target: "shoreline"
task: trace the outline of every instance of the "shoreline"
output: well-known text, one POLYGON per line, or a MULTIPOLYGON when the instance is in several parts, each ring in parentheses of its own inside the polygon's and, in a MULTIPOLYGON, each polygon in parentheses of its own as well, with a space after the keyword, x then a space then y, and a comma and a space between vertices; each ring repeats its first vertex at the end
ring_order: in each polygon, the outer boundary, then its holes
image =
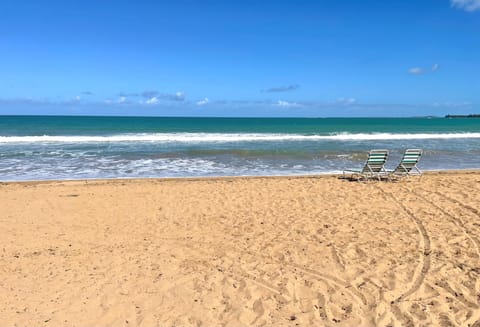
MULTIPOLYGON (((252 175, 240 176, 236 175, 226 176, 196 176, 174 177, 137 177, 127 178, 123 177, 119 178, 87 178, 71 179, 19 180, 0 180, 0 185, 7 184, 38 184, 64 182, 113 182, 117 181, 122 182, 163 181, 212 181, 217 180, 246 179, 289 179, 296 178, 300 179, 307 178, 325 178, 329 177, 342 176, 342 173, 335 173, 325 172, 327 173, 311 174, 269 175, 252 175)), ((480 173, 480 168, 468 168, 466 169, 450 169, 428 170, 422 170, 424 175, 449 174, 453 174, 464 173, 469 174, 480 173)))

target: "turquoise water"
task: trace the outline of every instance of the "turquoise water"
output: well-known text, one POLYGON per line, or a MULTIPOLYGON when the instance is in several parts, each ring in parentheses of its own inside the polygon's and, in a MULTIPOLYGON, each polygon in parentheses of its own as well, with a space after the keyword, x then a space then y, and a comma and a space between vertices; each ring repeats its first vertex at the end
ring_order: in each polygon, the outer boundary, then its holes
POLYGON ((400 158, 405 148, 421 148, 426 151, 419 166, 424 169, 451 169, 480 168, 480 119, 410 118, 174 118, 148 117, 79 117, 47 116, 0 116, 0 180, 63 179, 137 177, 173 177, 239 175, 280 175, 330 173, 361 166, 369 149, 384 148, 392 150, 388 166, 392 168, 400 158))
POLYGON ((61 116, 0 116, 0 136, 26 135, 111 135, 127 133, 177 133, 181 132, 200 133, 283 133, 308 135, 312 134, 349 133, 424 133, 480 132, 480 120, 464 118, 449 119, 441 118, 185 118, 163 117, 83 117, 61 116))

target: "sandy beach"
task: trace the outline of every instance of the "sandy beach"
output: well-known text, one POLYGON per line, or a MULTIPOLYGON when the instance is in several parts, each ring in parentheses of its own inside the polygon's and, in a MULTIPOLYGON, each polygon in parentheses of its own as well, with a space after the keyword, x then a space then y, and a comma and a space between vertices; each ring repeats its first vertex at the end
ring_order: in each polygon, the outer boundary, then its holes
POLYGON ((480 171, 458 172, 428 173, 421 179, 391 183, 384 182, 360 183, 340 179, 336 176, 302 177, 66 181, 46 182, 0 183, 0 326, 363 326, 480 326, 480 171))

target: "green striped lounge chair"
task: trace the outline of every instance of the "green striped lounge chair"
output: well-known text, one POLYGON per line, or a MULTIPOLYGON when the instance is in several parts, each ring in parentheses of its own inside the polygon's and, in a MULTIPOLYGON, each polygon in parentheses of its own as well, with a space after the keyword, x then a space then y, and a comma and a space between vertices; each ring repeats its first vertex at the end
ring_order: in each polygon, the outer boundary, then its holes
POLYGON ((343 173, 344 179, 348 173, 350 174, 350 178, 355 178, 359 180, 364 179, 368 180, 369 179, 376 178, 380 180, 382 176, 386 176, 387 172, 384 166, 386 161, 388 157, 389 151, 382 149, 377 150, 371 150, 369 153, 368 158, 362 170, 344 170, 343 173))
POLYGON ((404 154, 403 157, 397 167, 393 171, 389 171, 389 177, 393 178, 415 176, 420 176, 423 174, 417 166, 418 163, 422 155, 423 151, 420 149, 407 149, 404 154))

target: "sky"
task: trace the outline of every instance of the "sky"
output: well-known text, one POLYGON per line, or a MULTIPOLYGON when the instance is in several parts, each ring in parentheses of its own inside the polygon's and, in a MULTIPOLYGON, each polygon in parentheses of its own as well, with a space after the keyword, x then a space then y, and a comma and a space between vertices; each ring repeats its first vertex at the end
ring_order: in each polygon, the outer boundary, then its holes
POLYGON ((0 114, 184 116, 251 116, 278 117, 413 116, 480 113, 480 0, 405 0, 399 1, 317 0, 211 1, 83 0, 73 1, 1 0, 0 5, 0 114))

